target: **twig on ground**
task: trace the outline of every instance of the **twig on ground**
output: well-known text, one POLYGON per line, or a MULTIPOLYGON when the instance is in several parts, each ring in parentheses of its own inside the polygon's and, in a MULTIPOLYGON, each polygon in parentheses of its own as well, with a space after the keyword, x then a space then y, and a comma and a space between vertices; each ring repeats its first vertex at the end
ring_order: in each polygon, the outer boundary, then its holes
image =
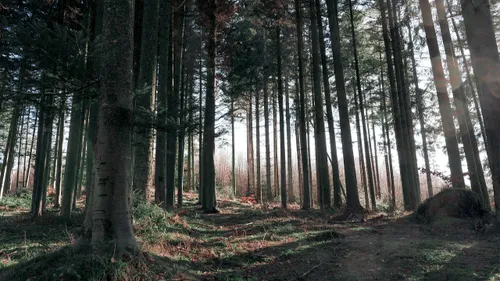
POLYGON ((300 280, 307 276, 308 275, 316 269, 320 267, 323 263, 322 259, 319 258, 319 253, 318 256, 318 261, 320 262, 307 271, 300 276, 295 279, 296 280, 300 280))

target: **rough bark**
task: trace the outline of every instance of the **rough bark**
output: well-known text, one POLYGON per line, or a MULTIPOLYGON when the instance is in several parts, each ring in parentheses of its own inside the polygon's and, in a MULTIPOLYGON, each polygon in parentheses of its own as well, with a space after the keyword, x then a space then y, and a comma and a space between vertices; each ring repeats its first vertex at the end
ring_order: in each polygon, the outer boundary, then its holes
POLYGON ((100 85, 99 106, 96 148, 96 172, 95 185, 92 194, 92 212, 91 244, 95 252, 116 253, 118 257, 125 253, 136 253, 138 249, 131 224, 130 199, 130 191, 132 187, 132 176, 130 172, 131 163, 130 163, 133 115, 133 74, 132 70, 133 62, 133 33, 134 5, 132 0, 109 0, 104 2, 103 13, 103 37, 113 44, 100 59, 100 85))

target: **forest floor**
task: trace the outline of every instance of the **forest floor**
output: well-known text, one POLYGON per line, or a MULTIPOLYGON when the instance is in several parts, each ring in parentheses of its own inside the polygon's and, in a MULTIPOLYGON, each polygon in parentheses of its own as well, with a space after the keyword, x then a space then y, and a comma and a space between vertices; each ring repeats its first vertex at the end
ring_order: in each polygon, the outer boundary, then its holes
MULTIPOLYGON (((362 280, 500 280, 500 235, 498 230, 474 231, 468 221, 448 218, 442 218, 430 225, 416 225, 408 222, 405 218, 388 216, 382 213, 370 214, 364 223, 331 222, 332 213, 316 210, 302 211, 297 208, 264 210, 250 203, 239 200, 219 200, 220 214, 203 214, 195 204, 195 196, 187 193, 185 207, 169 213, 145 204, 138 206, 134 212, 134 230, 149 266, 154 267, 155 276, 132 276, 125 272, 121 276, 126 280, 362 280)), ((69 225, 58 219, 56 210, 49 211, 45 218, 34 221, 27 215, 30 198, 5 200, 0 205, 0 280, 89 280, 77 263, 75 258, 67 257, 56 261, 50 258, 51 253, 74 243, 82 220, 81 213, 74 218, 75 223, 69 225)), ((115 268, 122 265, 112 260, 115 268)))

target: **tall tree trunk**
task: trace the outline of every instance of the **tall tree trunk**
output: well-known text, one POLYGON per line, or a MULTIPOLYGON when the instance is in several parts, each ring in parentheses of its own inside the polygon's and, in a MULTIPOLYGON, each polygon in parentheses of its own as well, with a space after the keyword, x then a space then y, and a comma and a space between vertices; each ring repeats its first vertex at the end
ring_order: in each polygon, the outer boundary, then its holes
POLYGON ((17 164, 16 181, 15 190, 17 193, 19 186, 21 171, 21 166, 22 146, 22 140, 23 140, 25 113, 24 115, 25 109, 24 105, 21 109, 21 113, 20 120, 21 126, 19 134, 19 141, 17 157, 17 164))
POLYGON ((248 107, 247 116, 247 163, 248 167, 247 172, 247 197, 253 192, 255 192, 255 173, 253 145, 253 120, 252 115, 253 117, 252 107, 253 109, 251 96, 250 95, 249 109, 248 107))
POLYGON ((329 78, 328 60, 327 58, 324 37, 323 25, 320 1, 319 0, 315 0, 315 2, 319 35, 319 45, 321 58, 323 81, 323 88, 325 96, 326 109, 327 113, 327 120, 329 132, 332 171, 333 185, 333 195, 334 205, 336 208, 340 208, 342 203, 341 194, 341 185, 340 176, 336 143, 336 137, 334 127, 333 110, 329 78))
POLYGON ((23 171, 22 176, 23 188, 28 188, 28 185, 26 181, 27 163, 28 148, 28 144, 30 132, 29 128, 31 115, 31 107, 27 105, 27 111, 26 128, 25 133, 26 131, 25 140, 25 145, 23 159, 23 171))
POLYGON ((158 33, 159 23, 158 19, 159 15, 159 0, 153 0, 151 1, 144 1, 141 31, 140 61, 139 62, 137 82, 136 87, 137 95, 135 98, 136 121, 137 125, 135 129, 134 149, 133 190, 143 199, 147 200, 149 196, 148 188, 152 185, 153 179, 152 171, 153 137, 153 131, 150 125, 153 119, 153 110, 154 102, 153 98, 156 92, 157 55, 158 33))
POLYGON ((337 91, 340 122, 342 143, 344 159, 344 164, 346 183, 346 202, 348 210, 357 211, 362 209, 359 201, 358 190, 355 167, 349 116, 347 96, 346 93, 344 76, 342 60, 337 8, 338 5, 337 0, 327 0, 328 15, 330 28, 330 33, 332 44, 332 48, 334 63, 335 78, 337 91))
POLYGON ((310 203, 311 200, 309 183, 308 179, 310 174, 307 158, 308 160, 307 140, 305 110, 306 112, 305 101, 304 76, 303 49, 303 25, 302 14, 301 1, 295 0, 296 25, 297 31, 297 43, 298 61, 299 99, 300 99, 298 108, 299 110, 299 117, 300 145, 302 165, 302 170, 303 178, 302 176, 303 188, 302 209, 306 210, 311 208, 310 203))
POLYGON ((165 207, 168 209, 172 209, 174 205, 175 183, 175 166, 177 153, 176 152, 176 146, 178 138, 179 122, 179 99, 181 91, 181 84, 182 76, 181 71, 182 53, 182 49, 183 40, 182 35, 184 20, 184 6, 185 2, 181 2, 181 6, 174 8, 174 26, 172 35, 173 55, 173 76, 174 80, 173 89, 168 97, 168 109, 167 113, 168 119, 172 124, 167 136, 167 170, 166 175, 167 195, 165 207))
MULTIPOLYGON (((182 41, 181 47, 181 53, 182 63, 180 73, 181 71, 180 84, 181 82, 179 95, 180 94, 179 129, 178 147, 177 172, 177 206, 182 208, 183 202, 184 176, 184 167, 185 159, 184 155, 185 145, 185 116, 186 112, 185 107, 185 97, 187 93, 187 83, 188 77, 186 77, 186 66, 187 68, 186 62, 184 36, 184 27, 180 29, 180 37, 182 41)), ((182 21, 183 21, 182 26, 184 26, 185 19, 183 16, 182 21)), ((179 8, 185 9, 185 6, 179 8)))
POLYGON ((9 132, 5 149, 3 156, 3 161, 2 166, 0 186, 0 198, 1 200, 4 194, 10 191, 11 183, 11 177, 12 167, 14 163, 15 151, 17 135, 18 126, 20 113, 20 105, 17 101, 11 115, 11 121, 10 125, 9 132))
POLYGON ((364 138, 364 144, 366 156, 367 172, 371 203, 371 206, 374 211, 376 210, 375 192, 372 168, 371 158, 369 154, 369 137, 367 132, 366 123, 366 119, 364 109, 364 95, 362 91, 361 84, 361 79, 360 75, 358 58, 357 47, 354 24, 353 13, 352 1, 348 0, 349 6, 351 27, 352 43, 354 56, 356 76, 356 84, 358 93, 359 103, 359 110, 361 114, 361 118, 363 134, 364 138))
POLYGON ((130 199, 130 191, 132 187, 132 176, 130 172, 131 163, 130 163, 133 115, 133 78, 132 74, 133 58, 133 33, 134 5, 132 0, 126 1, 104 2, 103 12, 103 37, 114 43, 112 48, 107 48, 108 52, 106 56, 101 56, 99 106, 96 148, 96 172, 95 185, 92 194, 92 224, 90 241, 95 252, 116 253, 118 257, 125 253, 136 253, 138 249, 131 224, 130 199))
POLYGON ((399 117, 399 121, 401 125, 401 140, 400 147, 402 156, 400 159, 402 168, 400 172, 402 177, 404 177, 403 184, 404 205, 406 209, 411 210, 415 209, 420 202, 420 193, 419 178, 417 173, 417 169, 415 149, 415 143, 413 135, 413 126, 410 105, 410 98, 409 87, 407 81, 407 72, 403 62, 403 48, 401 43, 400 24, 398 20, 397 6, 395 1, 387 0, 388 12, 388 16, 390 31, 394 65, 395 82, 397 86, 397 95, 392 101, 398 103, 399 117))
POLYGON ((476 82, 481 103, 487 139, 490 150, 490 159, 492 166, 492 175, 495 207, 497 219, 500 221, 500 130, 497 123, 500 115, 500 100, 498 97, 498 89, 500 89, 500 82, 497 80, 500 75, 500 61, 491 14, 489 0, 479 0, 477 1, 462 1, 461 3, 468 45, 470 50, 473 68, 476 78, 476 82))
POLYGON ((312 42, 312 61, 313 73, 314 93, 315 139, 316 159, 316 175, 320 201, 319 202, 321 208, 330 208, 331 202, 330 184, 327 154, 326 135, 324 121, 323 98, 321 88, 321 72, 320 65, 319 42, 318 34, 317 15, 315 2, 310 1, 311 40, 312 42))
MULTIPOLYGON (((375 171, 374 171, 376 183, 376 192, 377 198, 381 198, 380 174, 380 173, 378 161, 378 146, 376 134, 375 129, 375 122, 373 119, 374 114, 373 112, 373 108, 371 109, 372 115, 372 122, 371 122, 373 142, 373 150, 372 155, 375 159, 374 163, 374 167, 375 171)), ((371 98, 371 91, 370 93, 370 100, 371 98)))
MULTIPOLYGON (((478 102, 478 98, 475 89, 474 84, 470 70, 469 63, 465 54, 463 43, 455 20, 452 16, 451 19, 459 47, 461 57, 463 58, 463 62, 466 73, 466 76, 469 87, 470 95, 472 98, 477 115, 478 122, 479 122, 484 143, 488 157, 488 163, 491 170, 492 165, 489 146, 487 139, 484 123, 481 110, 479 105, 481 101, 478 102)), ((452 14, 451 8, 449 0, 447 0, 448 12, 452 14)))
POLYGON ((28 187, 31 179, 31 170, 32 162, 33 150, 35 139, 35 135, 37 126, 37 122, 39 118, 39 111, 35 109, 35 119, 33 123, 33 129, 31 137, 31 142, 29 151, 29 155, 28 160, 27 169, 25 177, 26 187, 28 187))
POLYGON ((289 96, 289 91, 288 78, 289 77, 285 76, 285 94, 286 116, 286 128, 287 132, 286 136, 287 140, 287 164, 288 162, 287 171, 288 182, 287 186, 288 190, 287 194, 289 203, 294 203, 296 199, 294 194, 293 173, 292 151, 291 128, 291 118, 289 101, 290 97, 289 96))
POLYGON ((260 135, 260 90, 257 90, 255 94, 255 118, 256 140, 256 168, 257 166, 256 173, 256 193, 255 191, 256 202, 263 205, 263 195, 261 175, 261 166, 260 135))
POLYGON ((274 187, 272 191, 273 197, 273 199, 279 196, 280 185, 279 176, 279 172, 278 149, 278 125, 276 96, 276 92, 273 88, 272 98, 273 116, 273 150, 274 158, 273 162, 274 176, 274 187))
POLYGON ((199 202, 201 205, 203 198, 203 179, 202 181, 203 175, 203 101, 202 97, 203 93, 203 73, 202 71, 203 67, 202 63, 203 45, 203 28, 202 30, 200 40, 200 44, 199 75, 199 114, 198 118, 199 132, 198 141, 199 139, 199 180, 198 184, 199 198, 199 202))
POLYGON ((366 171, 364 158, 363 145, 360 117, 358 98, 359 95, 356 89, 357 88, 353 88, 354 95, 355 111, 356 128, 357 136, 359 160, 360 169, 362 186, 363 188, 365 200, 365 208, 368 209, 370 208, 369 197, 369 193, 367 183, 366 171))
POLYGON ((453 95, 456 115, 458 120, 460 133, 464 149, 469 175, 471 182, 471 187, 482 199, 484 204, 489 207, 489 197, 480 157, 479 156, 478 145, 473 127, 462 81, 462 74, 457 63, 449 26, 446 16, 446 12, 443 0, 435 0, 442 37, 446 55, 446 59, 453 95))
POLYGON ((234 97, 231 97, 231 106, 230 111, 231 111, 230 115, 231 117, 231 161, 232 165, 231 174, 231 182, 233 194, 235 196, 237 195, 236 180, 235 175, 236 177, 235 170, 235 164, 236 166, 235 159, 236 158, 235 151, 235 126, 234 114, 235 116, 234 107, 234 97))
MULTIPOLYGON (((166 110, 167 108, 167 97, 171 88, 169 88, 168 78, 168 74, 170 70, 171 63, 169 59, 169 52, 171 28, 171 9, 172 11, 171 1, 162 1, 160 7, 159 39, 158 37, 159 46, 158 61, 159 66, 158 93, 158 111, 157 116, 159 124, 166 126, 167 118, 166 110)), ((155 163, 155 199, 156 203, 163 202, 164 205, 166 201, 166 130, 157 130, 156 140, 155 163)))
POLYGON ((265 122, 264 126, 265 132, 265 159, 266 181, 266 198, 270 203, 273 199, 271 180, 271 166, 270 134, 269 129, 270 125, 269 118, 269 97, 268 90, 267 79, 263 79, 265 80, 264 85, 264 116, 265 122))
POLYGON ((279 26, 276 28, 277 46, 276 53, 277 59, 278 85, 278 96, 279 112, 280 140, 280 156, 281 172, 280 176, 281 182, 281 204, 282 208, 287 208, 287 169, 286 162, 285 139, 284 109, 283 98, 284 93, 283 86, 283 80, 281 50, 281 30, 279 26))
POLYGON ((424 92, 420 89, 418 81, 418 77, 416 67, 416 62, 415 58, 413 41, 410 26, 408 26, 409 40, 411 56, 413 76, 415 86, 416 96, 416 103, 422 139, 423 152, 425 165, 426 178, 428 190, 428 196, 431 197, 433 196, 433 189, 432 184, 430 167, 429 160, 427 142, 427 133, 425 128, 424 113, 424 109, 423 96, 424 92))
POLYGON ((427 41, 428 48, 431 59, 434 78, 434 82, 437 92, 438 99, 443 131, 445 136, 446 147, 448 154, 448 160, 450 168, 453 187, 458 188, 465 188, 465 182, 464 184, 459 148, 448 95, 446 81, 443 68, 437 39, 431 12, 431 8, 428 0, 419 0, 420 7, 422 14, 427 41))
POLYGON ((46 194, 47 188, 45 175, 48 168, 47 165, 47 156, 50 152, 50 140, 52 121, 52 110, 53 96, 42 96, 42 105, 40 109, 39 127, 38 131, 37 146, 35 168, 31 211, 33 216, 36 217, 43 215, 43 208, 45 204, 46 194))
POLYGON ((207 51, 207 76, 206 101, 204 131, 203 162, 203 182, 204 194, 203 209, 208 213, 214 213, 218 212, 216 208, 215 179, 214 154, 215 146, 215 75, 216 67, 215 63, 216 55, 216 14, 217 6, 215 0, 209 0, 206 13, 209 20, 209 32, 206 45, 207 51))
MULTIPOLYGON (((387 65, 387 70, 390 87, 390 98, 392 109, 395 131, 396 144, 397 148, 401 178, 403 189, 403 200, 405 205, 405 209, 410 210, 412 209, 408 196, 408 190, 411 189, 411 181, 408 168, 408 161, 405 150, 404 138, 404 134, 402 126, 402 115, 400 111, 400 107, 398 95, 398 90, 396 83, 395 71, 392 58, 391 43, 389 37, 389 33, 386 14, 387 8, 385 0, 379 0, 380 11, 381 13, 383 34, 385 54, 387 65)), ((394 184, 391 188, 395 188, 394 184)), ((389 136, 388 131, 386 136, 389 136)))

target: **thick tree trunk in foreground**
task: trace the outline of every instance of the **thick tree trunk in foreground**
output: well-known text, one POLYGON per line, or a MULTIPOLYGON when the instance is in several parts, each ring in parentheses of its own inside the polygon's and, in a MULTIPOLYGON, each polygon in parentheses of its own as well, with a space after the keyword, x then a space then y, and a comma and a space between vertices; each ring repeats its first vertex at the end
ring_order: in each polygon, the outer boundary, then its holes
POLYGON ((131 163, 130 163, 133 115, 133 79, 132 75, 133 55, 133 33, 134 5, 132 0, 112 0, 104 2, 103 25, 103 37, 107 38, 107 42, 113 42, 112 46, 106 47, 107 53, 100 58, 100 86, 98 124, 96 148, 96 172, 95 185, 92 194, 92 203, 91 244, 95 252, 117 253, 118 258, 124 253, 136 253, 138 249, 133 233, 130 206, 130 193, 132 182, 132 176, 130 171, 131 163))
POLYGON ((498 125, 498 118, 500 115, 500 99, 498 95, 500 87, 500 82, 497 77, 500 77, 500 59, 491 14, 489 0, 479 0, 477 1, 462 1, 462 14, 464 19, 467 39, 471 55, 473 69, 476 76, 476 81, 482 108, 488 145, 490 149, 490 161, 492 165, 492 175, 495 207, 497 219, 500 221, 500 128, 498 125))

